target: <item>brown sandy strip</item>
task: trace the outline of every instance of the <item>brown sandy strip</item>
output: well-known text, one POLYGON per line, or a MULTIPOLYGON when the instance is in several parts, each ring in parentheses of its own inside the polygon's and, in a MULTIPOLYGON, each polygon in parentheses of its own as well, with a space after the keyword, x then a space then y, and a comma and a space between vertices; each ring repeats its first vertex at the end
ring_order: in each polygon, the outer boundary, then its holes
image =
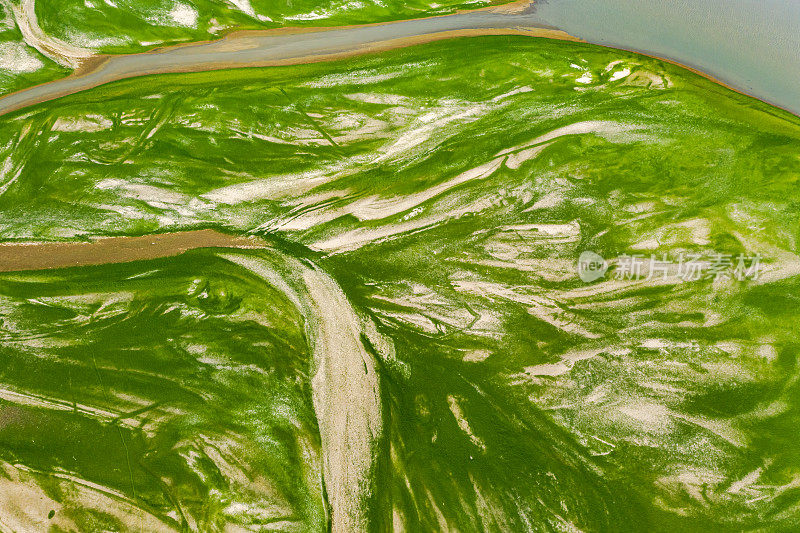
POLYGON ((192 249, 214 247, 250 249, 267 247, 265 242, 257 238, 229 235, 213 230, 201 230, 132 237, 116 237, 98 238, 89 242, 43 243, 10 243, 0 244, 0 272, 49 269, 117 263, 154 259, 178 255, 192 249))
MULTIPOLYGON (((103 76, 102 81, 96 82, 92 81, 74 88, 55 90, 45 95, 30 98, 21 103, 0 107, 0 116, 35 105, 94 88, 98 86, 130 78, 158 74, 201 72, 239 68, 288 66, 333 61, 443 40, 461 37, 516 35, 579 42, 585 42, 558 29, 538 27, 510 27, 506 28, 483 28, 448 30, 375 42, 336 52, 323 52, 297 57, 241 62, 235 60, 220 62, 210 60, 188 66, 179 64, 140 71, 130 74, 115 74, 103 76)), ((112 55, 97 56, 86 61, 69 76, 19 90, 0 97, 0 101, 29 91, 33 89, 66 80, 76 80, 97 74, 102 74, 108 64, 116 58, 160 54, 179 49, 205 46, 211 44, 219 45, 219 51, 247 50, 254 47, 253 37, 288 35, 300 33, 317 33, 370 26, 379 26, 385 24, 370 24, 358 26, 341 26, 326 28, 284 28, 273 30, 251 30, 234 32, 218 40, 186 43, 156 49, 138 54, 112 55)))
MULTIPOLYGON (((376 42, 339 52, 321 53, 282 59, 268 59, 261 61, 248 62, 246 67, 288 66, 293 65, 334 61, 362 55, 380 52, 443 40, 462 37, 496 36, 503 35, 519 35, 577 42, 586 42, 560 30, 549 28, 532 27, 528 28, 516 27, 510 28, 483 28, 448 30, 376 42)), ((181 47, 192 47, 200 44, 219 43, 224 44, 226 52, 252 48, 252 43, 249 37, 268 35, 272 30, 263 31, 246 31, 234 32, 220 41, 208 41, 200 43, 189 43, 142 53, 141 55, 159 53, 181 47)), ((160 69, 156 72, 146 72, 137 76, 165 73, 181 73, 199 70, 204 71, 245 67, 237 63, 221 62, 208 62, 198 69, 187 68, 177 65, 168 69, 160 69)), ((103 63, 117 56, 99 56, 91 60, 93 64, 91 70, 81 69, 72 76, 83 76, 98 69, 103 63)), ((372 25, 329 28, 314 28, 314 32, 345 29, 372 25)), ((284 34, 297 33, 307 33, 304 31, 288 32, 284 34)))
MULTIPOLYGON (((283 60, 276 60, 263 66, 292 65, 339 60, 355 56, 380 52, 443 40, 465 37, 516 35, 545 38, 577 42, 586 42, 560 30, 545 28, 530 27, 532 28, 494 28, 450 30, 434 33, 383 41, 360 47, 360 48, 337 53, 313 55, 283 60)), ((226 68, 224 65, 219 68, 226 68)))
MULTIPOLYGON (((178 43, 171 45, 158 47, 142 52, 121 55, 143 55, 163 52, 169 50, 208 44, 230 40, 234 41, 250 37, 261 37, 282 36, 309 33, 318 33, 330 31, 383 26, 397 23, 453 16, 453 14, 485 12, 503 14, 519 14, 533 7, 533 0, 518 0, 503 4, 496 4, 482 8, 471 10, 458 10, 451 14, 428 17, 418 17, 393 21, 333 26, 288 26, 263 30, 239 30, 232 28, 221 31, 218 38, 178 43)), ((84 61, 69 77, 85 75, 107 60, 117 56, 113 54, 96 55, 84 61)), ((566 36, 565 40, 584 41, 569 35, 555 28, 550 28, 566 36)))

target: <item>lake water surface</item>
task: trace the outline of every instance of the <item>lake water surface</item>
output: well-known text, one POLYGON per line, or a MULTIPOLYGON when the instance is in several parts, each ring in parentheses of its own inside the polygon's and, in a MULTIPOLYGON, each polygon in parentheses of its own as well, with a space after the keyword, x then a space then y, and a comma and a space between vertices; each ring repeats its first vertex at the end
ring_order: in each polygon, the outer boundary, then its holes
POLYGON ((625 48, 671 58, 704 71, 739 89, 796 113, 800 113, 800 0, 675 0, 643 2, 639 0, 550 0, 536 3, 536 17, 542 21, 591 42, 625 48))

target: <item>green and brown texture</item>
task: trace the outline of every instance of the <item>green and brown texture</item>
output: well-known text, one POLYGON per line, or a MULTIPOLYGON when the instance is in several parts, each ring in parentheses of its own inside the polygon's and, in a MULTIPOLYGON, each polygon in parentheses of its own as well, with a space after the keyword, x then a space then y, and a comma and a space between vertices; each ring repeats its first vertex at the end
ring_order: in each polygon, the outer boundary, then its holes
POLYGON ((115 0, 0 0, 0 95, 65 76, 98 55, 136 53, 175 44, 218 39, 231 31, 340 26, 382 22, 447 14, 499 4, 508 1, 478 0, 408 1, 386 0, 332 0, 324 2, 305 0, 115 0))
POLYGON ((199 249, 180 256, 115 265, 8 273, 0 275, 0 454, 4 503, 0 516, 58 530, 326 530, 336 506, 364 531, 658 531, 791 530, 800 520, 799 312, 800 120, 670 64, 597 46, 521 37, 482 37, 446 41, 333 63, 162 76, 118 82, 4 116, 0 128, 0 238, 5 241, 64 241, 209 228, 264 239, 263 250, 199 249), (580 282, 574 264, 584 249, 602 254, 762 254, 764 271, 758 280, 710 279, 682 282, 674 272, 662 280, 580 282), (353 472, 331 471, 330 455, 347 437, 335 407, 353 414, 353 472), (319 364, 355 354, 364 362, 363 375, 348 367, 326 374, 346 381, 322 382, 319 364), (332 494, 331 480, 358 480, 332 494))

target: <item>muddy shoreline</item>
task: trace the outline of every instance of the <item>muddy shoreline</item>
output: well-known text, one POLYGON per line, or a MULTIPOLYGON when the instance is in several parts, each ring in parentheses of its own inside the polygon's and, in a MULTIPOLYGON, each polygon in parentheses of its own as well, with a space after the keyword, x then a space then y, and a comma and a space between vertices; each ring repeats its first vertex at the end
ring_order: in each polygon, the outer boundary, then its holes
MULTIPOLYGON (((448 15, 365 25, 328 27, 290 27, 265 30, 233 31, 217 40, 178 44, 141 53, 110 56, 96 56, 86 60, 69 76, 25 89, 0 97, 0 116, 123 79, 158 74, 209 71, 239 68, 283 66, 332 61, 452 38, 497 35, 518 35, 581 42, 586 41, 544 23, 532 12, 530 0, 520 0, 512 3, 448 15)), ((606 44, 597 44, 604 47, 628 51, 671 63, 748 97, 759 98, 700 69, 671 58, 606 44)), ((788 109, 768 101, 762 101, 791 113, 788 109)))
POLYGON ((576 41, 580 40, 564 32, 537 21, 529 11, 530 0, 522 0, 508 4, 448 15, 383 23, 352 26, 235 31, 217 40, 178 44, 141 53, 109 56, 97 56, 87 59, 69 76, 25 89, 0 97, 0 116, 112 82, 130 78, 158 74, 222 70, 236 68, 281 66, 337 60, 445 39, 489 35, 522 35, 576 41))

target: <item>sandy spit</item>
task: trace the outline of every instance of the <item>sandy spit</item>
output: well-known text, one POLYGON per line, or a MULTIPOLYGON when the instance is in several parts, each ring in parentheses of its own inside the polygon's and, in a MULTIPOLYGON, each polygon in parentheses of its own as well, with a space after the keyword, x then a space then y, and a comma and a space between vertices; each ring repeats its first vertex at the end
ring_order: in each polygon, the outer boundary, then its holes
POLYGON ((178 255, 191 249, 211 247, 244 248, 262 248, 267 245, 259 239, 228 235, 214 230, 202 230, 159 234, 135 237, 113 237, 99 238, 86 242, 8 243, 0 244, 0 272, 48 269, 116 263, 153 259, 178 255))

